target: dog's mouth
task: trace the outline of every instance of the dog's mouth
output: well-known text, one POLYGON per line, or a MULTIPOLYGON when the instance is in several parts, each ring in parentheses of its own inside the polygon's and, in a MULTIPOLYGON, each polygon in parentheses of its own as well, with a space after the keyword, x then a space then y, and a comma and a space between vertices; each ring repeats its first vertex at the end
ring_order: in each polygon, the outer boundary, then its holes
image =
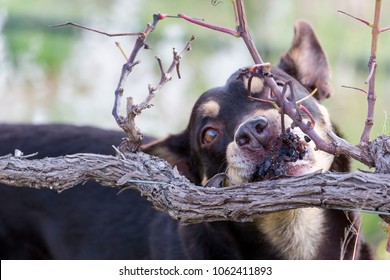
POLYGON ((251 149, 242 149, 234 142, 228 145, 226 156, 228 165, 226 171, 227 180, 224 181, 225 186, 244 183, 261 181, 274 179, 281 176, 302 175, 312 172, 317 168, 313 146, 307 136, 299 136, 288 129, 286 132, 273 138, 269 138, 259 150, 251 149))
POLYGON ((253 182, 267 180, 286 175, 301 175, 307 173, 310 169, 310 152, 308 148, 307 141, 301 139, 295 133, 287 132, 274 140, 270 151, 256 165, 255 171, 249 179, 250 182, 253 182))

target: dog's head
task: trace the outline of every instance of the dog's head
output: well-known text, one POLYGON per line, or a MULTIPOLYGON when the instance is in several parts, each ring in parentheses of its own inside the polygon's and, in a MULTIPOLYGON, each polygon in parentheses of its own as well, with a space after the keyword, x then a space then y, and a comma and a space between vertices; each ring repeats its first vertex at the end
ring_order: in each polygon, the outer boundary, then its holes
MULTIPOLYGON (((248 78, 239 70, 230 77, 224 86, 211 89, 204 93, 198 100, 194 106, 188 127, 182 134, 173 135, 145 147, 146 152, 162 157, 178 168, 181 173, 186 176, 196 184, 203 184, 217 173, 226 172, 232 183, 240 183, 258 180, 280 174, 304 174, 318 169, 329 170, 334 157, 321 151, 315 151, 315 144, 306 137, 299 128, 291 128, 291 139, 282 139, 281 114, 270 102, 253 101, 248 95, 248 78)), ((327 112, 320 102, 331 95, 329 83, 330 74, 326 57, 312 28, 307 22, 301 21, 295 25, 295 34, 291 48, 281 59, 279 66, 270 70, 277 84, 282 88, 286 82, 291 81, 296 101, 309 95, 312 90, 317 89, 317 93, 304 101, 302 105, 310 112, 316 123, 314 128, 321 135, 326 138, 326 132, 333 129, 327 112)), ((252 78, 250 85, 250 93, 252 97, 264 100, 272 100, 274 97, 268 85, 260 78, 252 78)), ((292 120, 285 115, 285 128, 291 127, 292 120)), ((301 117, 310 118, 303 112, 301 117)), ((292 94, 287 90, 286 95, 292 94)))

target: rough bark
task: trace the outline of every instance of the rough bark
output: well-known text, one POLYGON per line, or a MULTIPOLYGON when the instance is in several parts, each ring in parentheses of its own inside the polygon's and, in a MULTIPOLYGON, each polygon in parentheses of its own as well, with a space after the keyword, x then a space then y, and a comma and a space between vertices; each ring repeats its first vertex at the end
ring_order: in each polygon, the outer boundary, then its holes
POLYGON ((32 160, 9 155, 0 157, 0 182, 9 185, 37 188, 49 188, 59 192, 88 180, 94 180, 105 186, 110 186, 122 189, 129 188, 137 190, 150 201, 156 209, 167 213, 174 218, 185 223, 195 223, 226 220, 241 221, 251 221, 255 215, 296 208, 307 207, 317 207, 346 210, 372 211, 380 213, 390 213, 390 174, 384 174, 363 172, 345 173, 316 172, 302 176, 277 179, 273 180, 232 186, 223 188, 207 188, 195 185, 179 174, 177 170, 161 159, 139 152, 126 154, 116 157, 104 155, 88 154, 81 154, 69 155, 63 157, 32 160))

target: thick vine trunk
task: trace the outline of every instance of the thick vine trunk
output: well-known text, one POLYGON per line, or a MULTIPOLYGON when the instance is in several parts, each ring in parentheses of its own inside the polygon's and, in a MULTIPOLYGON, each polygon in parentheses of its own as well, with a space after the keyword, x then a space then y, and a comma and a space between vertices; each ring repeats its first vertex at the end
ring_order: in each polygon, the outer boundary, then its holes
POLYGON ((9 185, 39 188, 49 188, 59 192, 88 180, 94 180, 106 186, 135 189, 148 198, 156 209, 167 213, 174 218, 185 223, 195 223, 226 220, 241 221, 250 221, 258 214, 304 207, 318 207, 334 209, 371 211, 390 214, 390 174, 368 173, 364 172, 344 173, 317 172, 297 177, 283 178, 267 181, 238 185, 222 188, 207 188, 194 185, 163 161, 158 158, 142 153, 130 153, 119 157, 91 154, 78 154, 55 158, 48 158, 36 160, 30 160, 9 155, 0 157, 0 182, 9 185))

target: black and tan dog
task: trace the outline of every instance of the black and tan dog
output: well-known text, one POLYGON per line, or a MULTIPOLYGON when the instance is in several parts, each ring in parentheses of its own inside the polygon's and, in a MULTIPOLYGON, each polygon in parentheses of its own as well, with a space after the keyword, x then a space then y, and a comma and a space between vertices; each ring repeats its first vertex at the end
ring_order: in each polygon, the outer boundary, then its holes
MULTIPOLYGON (((96 259, 310 259, 337 259, 370 258, 369 250, 356 233, 360 221, 356 214, 316 208, 297 209, 258 216, 254 223, 216 222, 183 226, 165 214, 153 210, 148 202, 133 191, 126 191, 119 194, 112 188, 98 187, 96 183, 90 182, 83 186, 79 186, 58 194, 52 191, 0 186, 0 255, 2 259, 15 258, 96 259)), ((182 133, 145 145, 144 151, 164 158, 195 184, 204 184, 217 173, 226 172, 231 184, 263 180, 273 163, 269 155, 273 153, 281 133, 281 114, 270 103, 253 101, 248 98, 248 79, 238 71, 229 78, 225 86, 212 89, 204 93, 195 104, 187 130, 182 133)), ((279 67, 271 70, 275 80, 281 87, 288 81, 292 81, 295 98, 300 99, 317 87, 318 93, 302 102, 314 119, 317 132, 325 138, 332 127, 328 113, 319 102, 331 95, 327 60, 310 25, 300 21, 296 26, 292 47, 281 60, 279 67)), ((0 139, 0 154, 10 153, 15 147, 27 153, 39 151, 41 157, 62 155, 81 152, 110 153, 110 145, 119 143, 122 134, 90 128, 79 128, 67 126, 8 126, 2 125, 0 139)), ((326 170, 349 171, 349 160, 343 157, 335 158, 331 155, 316 150, 313 141, 299 141, 303 151, 299 158, 284 163, 283 170, 285 174, 305 174, 319 169, 326 170)), ((273 100, 271 91, 261 78, 253 78, 250 88, 252 97, 273 100)), ((304 135, 297 127, 292 132, 304 140, 304 135)), ((291 126, 292 120, 285 116, 285 127, 291 126)))

